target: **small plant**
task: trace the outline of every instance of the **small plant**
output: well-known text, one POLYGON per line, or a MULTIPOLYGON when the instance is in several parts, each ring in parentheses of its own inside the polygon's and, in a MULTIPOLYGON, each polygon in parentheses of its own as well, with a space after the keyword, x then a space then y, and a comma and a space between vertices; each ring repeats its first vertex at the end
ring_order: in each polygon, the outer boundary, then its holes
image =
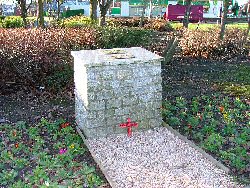
POLYGON ((210 96, 204 95, 200 97, 196 97, 188 100, 181 97, 176 98, 173 102, 169 100, 163 102, 162 114, 164 119, 168 124, 181 133, 194 141, 208 152, 212 153, 232 169, 232 171, 238 175, 242 181, 249 184, 250 182, 246 180, 248 172, 248 168, 247 164, 249 164, 250 160, 247 154, 249 147, 248 139, 250 135, 249 127, 250 123, 250 107, 243 98, 221 96, 217 94, 210 96))
POLYGON ((62 27, 77 27, 75 28, 81 27, 92 26, 98 23, 96 23, 96 22, 90 19, 90 17, 82 16, 74 16, 63 20, 60 25, 62 27))
POLYGON ((213 133, 206 139, 205 140, 203 146, 203 147, 209 151, 214 153, 215 152, 221 149, 225 141, 225 139, 219 134, 213 133))
POLYGON ((4 18, 1 22, 2 22, 1 24, 3 28, 19 28, 24 26, 22 18, 19 16, 8 16, 4 18))
POLYGON ((89 187, 95 187, 100 185, 104 182, 96 173, 95 168, 86 164, 82 159, 85 154, 86 149, 80 136, 76 132, 73 127, 72 124, 63 120, 59 120, 56 122, 50 122, 43 118, 37 125, 29 126, 23 122, 16 125, 14 130, 12 125, 0 126, 1 131, 2 141, 0 145, 1 149, 0 160, 0 186, 9 187, 57 187, 63 186, 70 187, 78 187, 86 184, 89 187), (12 137, 15 139, 7 139, 6 136, 12 137), (56 139, 52 138, 56 135, 56 139))
POLYGON ((174 126, 181 125, 181 123, 179 119, 180 118, 174 117, 170 117, 167 122, 170 126, 174 126))

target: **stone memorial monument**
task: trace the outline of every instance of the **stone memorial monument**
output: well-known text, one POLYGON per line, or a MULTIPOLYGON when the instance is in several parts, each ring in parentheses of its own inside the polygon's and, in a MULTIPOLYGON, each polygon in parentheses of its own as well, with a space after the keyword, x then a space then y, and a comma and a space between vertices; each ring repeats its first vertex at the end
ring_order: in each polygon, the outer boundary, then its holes
POLYGON ((75 105, 76 118, 76 122, 87 138, 105 137, 111 134, 120 133, 126 133, 126 129, 122 129, 119 124, 126 122, 129 117, 133 122, 139 123, 137 127, 132 129, 147 129, 160 126, 162 121, 161 112, 160 108, 162 104, 162 93, 161 62, 163 58, 140 47, 134 47, 130 48, 108 49, 73 51, 72 55, 74 58, 75 105))

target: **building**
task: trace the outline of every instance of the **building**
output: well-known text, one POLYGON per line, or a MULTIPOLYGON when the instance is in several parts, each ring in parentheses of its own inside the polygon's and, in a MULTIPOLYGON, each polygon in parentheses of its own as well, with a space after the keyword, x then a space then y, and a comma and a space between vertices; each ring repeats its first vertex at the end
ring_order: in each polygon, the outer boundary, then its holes
MULTIPOLYGON (((143 10, 143 6, 146 5, 145 15, 148 16, 156 17, 163 16, 166 10, 167 5, 171 4, 174 5, 179 4, 183 4, 186 2, 182 0, 169 0, 171 1, 165 0, 139 0, 119 1, 121 2, 117 4, 115 0, 111 9, 115 11, 111 11, 111 15, 116 16, 129 17, 140 16, 141 16, 143 10)), ((192 2, 193 5, 203 5, 204 9, 204 17, 207 18, 215 18, 220 16, 220 13, 223 5, 221 1, 201 0, 197 0, 192 2)), ((231 3, 232 5, 232 0, 231 3)))
MULTIPOLYGON (((120 17, 138 17, 142 15, 143 7, 145 6, 146 7, 145 12, 145 16, 150 17, 162 17, 166 11, 166 7, 170 4, 174 5, 179 4, 184 4, 186 0, 113 0, 113 2, 111 6, 110 11, 108 11, 107 16, 120 17)), ((221 0, 216 1, 208 0, 196 0, 191 3, 194 5, 203 5, 204 9, 204 18, 213 18, 220 17, 222 8, 223 6, 223 1, 221 0)), ((67 0, 66 2, 62 4, 61 8, 64 9, 76 10, 77 9, 84 9, 84 15, 89 17, 90 7, 89 1, 71 0, 67 0)), ((233 0, 230 0, 230 4, 229 11, 233 4, 233 0)), ((99 10, 98 12, 98 17, 99 15, 99 10)))

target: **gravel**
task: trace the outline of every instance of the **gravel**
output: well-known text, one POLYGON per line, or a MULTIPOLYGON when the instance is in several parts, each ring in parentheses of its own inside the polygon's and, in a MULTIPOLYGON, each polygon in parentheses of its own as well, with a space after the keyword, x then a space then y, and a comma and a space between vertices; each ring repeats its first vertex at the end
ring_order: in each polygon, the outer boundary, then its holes
POLYGON ((108 136, 110 137, 87 140, 87 144, 93 156, 101 168, 113 188, 130 188, 134 187, 151 188, 182 188, 186 187, 193 188, 223 188, 228 187, 233 188, 244 187, 234 182, 232 178, 222 170, 215 166, 200 153, 170 132, 167 128, 162 127, 142 132, 135 132, 130 138, 122 134, 108 136))

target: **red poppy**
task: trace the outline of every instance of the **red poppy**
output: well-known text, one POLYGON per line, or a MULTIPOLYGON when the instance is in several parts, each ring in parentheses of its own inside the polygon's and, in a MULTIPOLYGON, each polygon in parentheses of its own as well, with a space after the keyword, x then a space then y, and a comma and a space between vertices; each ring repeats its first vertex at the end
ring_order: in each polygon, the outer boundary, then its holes
POLYGON ((17 144, 16 142, 15 147, 18 148, 19 146, 18 142, 17 144))
POLYGON ((224 111, 224 107, 222 106, 220 106, 219 109, 222 114, 224 111))
POLYGON ((61 128, 64 128, 69 126, 71 124, 68 122, 61 124, 61 128))

